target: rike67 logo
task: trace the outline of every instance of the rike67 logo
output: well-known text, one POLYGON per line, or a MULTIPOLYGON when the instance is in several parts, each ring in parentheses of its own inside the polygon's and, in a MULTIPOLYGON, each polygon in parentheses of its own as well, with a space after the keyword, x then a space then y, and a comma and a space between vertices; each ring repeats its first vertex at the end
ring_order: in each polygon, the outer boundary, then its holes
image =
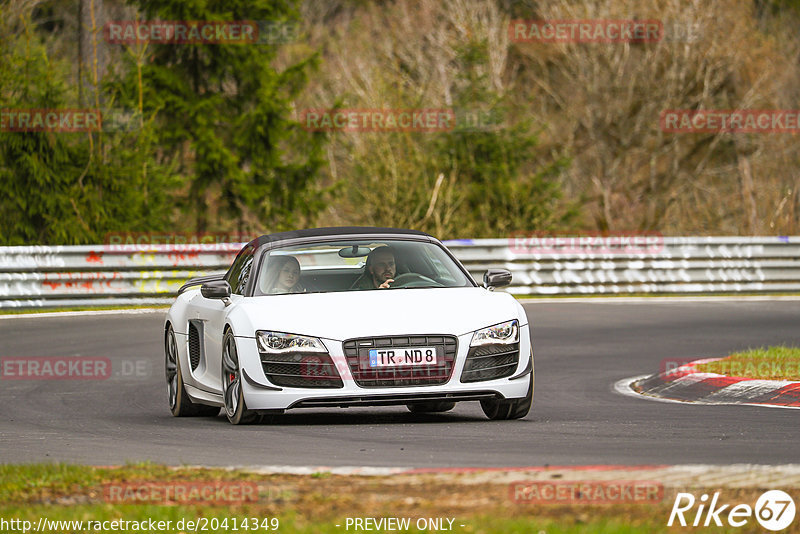
POLYGON ((732 527, 741 527, 747 525, 754 517, 760 526, 770 531, 781 531, 791 525, 795 517, 796 509, 794 501, 790 495, 780 490, 768 490, 757 499, 754 508, 747 504, 719 504, 720 492, 714 493, 710 501, 708 494, 702 494, 698 501, 692 493, 678 493, 674 502, 667 525, 671 527, 676 523, 681 526, 707 527, 712 526, 723 527, 725 522, 732 527))

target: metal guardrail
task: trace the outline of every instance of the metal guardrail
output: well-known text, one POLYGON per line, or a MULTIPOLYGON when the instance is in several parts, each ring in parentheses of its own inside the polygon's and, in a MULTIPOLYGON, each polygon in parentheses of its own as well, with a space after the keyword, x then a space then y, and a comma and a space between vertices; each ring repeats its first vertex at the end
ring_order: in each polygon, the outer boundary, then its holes
POLYGON ((0 308, 22 308, 139 305, 157 305, 170 303, 181 285, 189 278, 226 271, 236 254, 243 247, 242 242, 205 245, 179 245, 123 246, 111 245, 0 247, 0 308))
MULTIPOLYGON (((643 246, 609 242, 598 238, 557 240, 542 238, 485 239, 447 241, 447 245, 479 282, 488 268, 505 268, 513 273, 513 283, 506 291, 519 295, 663 294, 800 292, 800 236, 788 237, 666 237, 643 246)), ((147 248, 103 245, 91 246, 64 246, 0 247, 0 308, 31 308, 144 304, 170 304, 179 288, 188 278, 225 271, 242 244, 154 245, 147 248)))
POLYGON ((787 237, 665 237, 643 246, 621 246, 618 253, 601 244, 599 253, 590 243, 577 252, 575 246, 568 245, 570 252, 558 254, 557 247, 542 246, 532 242, 504 240, 475 240, 468 243, 447 245, 474 276, 491 267, 509 269, 514 276, 509 292, 521 295, 571 295, 665 293, 755 293, 800 292, 800 236, 787 237))

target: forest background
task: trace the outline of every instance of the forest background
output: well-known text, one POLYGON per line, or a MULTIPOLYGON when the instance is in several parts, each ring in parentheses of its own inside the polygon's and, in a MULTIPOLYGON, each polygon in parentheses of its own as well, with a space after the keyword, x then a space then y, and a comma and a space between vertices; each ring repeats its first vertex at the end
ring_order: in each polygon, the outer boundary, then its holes
POLYGON ((0 245, 103 243, 112 234, 185 232, 251 235, 315 226, 364 225, 420 229, 441 238, 499 238, 528 233, 656 232, 665 235, 797 235, 800 231, 800 143, 789 133, 668 133, 658 120, 665 110, 800 110, 800 0, 302 0, 0 0, 0 110, 95 109, 103 111, 103 129, 88 132, 0 131, 0 245), (261 21, 270 37, 251 44, 114 44, 103 33, 109 21, 261 21), (664 26, 664 37, 652 42, 521 42, 508 33, 512 20, 659 20, 664 26), (401 110, 448 109, 456 116, 455 127, 444 131, 315 131, 302 124, 304 111, 315 109, 401 110))

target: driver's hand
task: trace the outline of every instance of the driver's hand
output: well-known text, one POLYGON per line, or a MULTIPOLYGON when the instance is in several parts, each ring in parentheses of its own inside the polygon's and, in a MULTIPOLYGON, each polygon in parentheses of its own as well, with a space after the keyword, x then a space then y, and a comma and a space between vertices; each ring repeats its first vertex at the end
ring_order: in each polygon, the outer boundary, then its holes
POLYGON ((388 279, 382 283, 379 287, 384 289, 386 288, 390 288, 389 284, 391 283, 389 282, 394 282, 394 279, 388 279))

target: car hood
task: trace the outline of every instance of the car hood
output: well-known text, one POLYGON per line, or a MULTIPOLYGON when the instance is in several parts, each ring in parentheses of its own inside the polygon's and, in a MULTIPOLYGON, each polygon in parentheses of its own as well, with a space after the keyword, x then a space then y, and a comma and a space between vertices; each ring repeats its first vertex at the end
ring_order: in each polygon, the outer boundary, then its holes
POLYGON ((242 318, 256 330, 265 329, 313 336, 341 341, 349 338, 420 333, 459 335, 518 317, 522 324, 527 324, 524 312, 514 297, 504 292, 490 292, 480 287, 465 288, 445 288, 399 289, 261 296, 242 299, 235 312, 245 314, 242 318))

